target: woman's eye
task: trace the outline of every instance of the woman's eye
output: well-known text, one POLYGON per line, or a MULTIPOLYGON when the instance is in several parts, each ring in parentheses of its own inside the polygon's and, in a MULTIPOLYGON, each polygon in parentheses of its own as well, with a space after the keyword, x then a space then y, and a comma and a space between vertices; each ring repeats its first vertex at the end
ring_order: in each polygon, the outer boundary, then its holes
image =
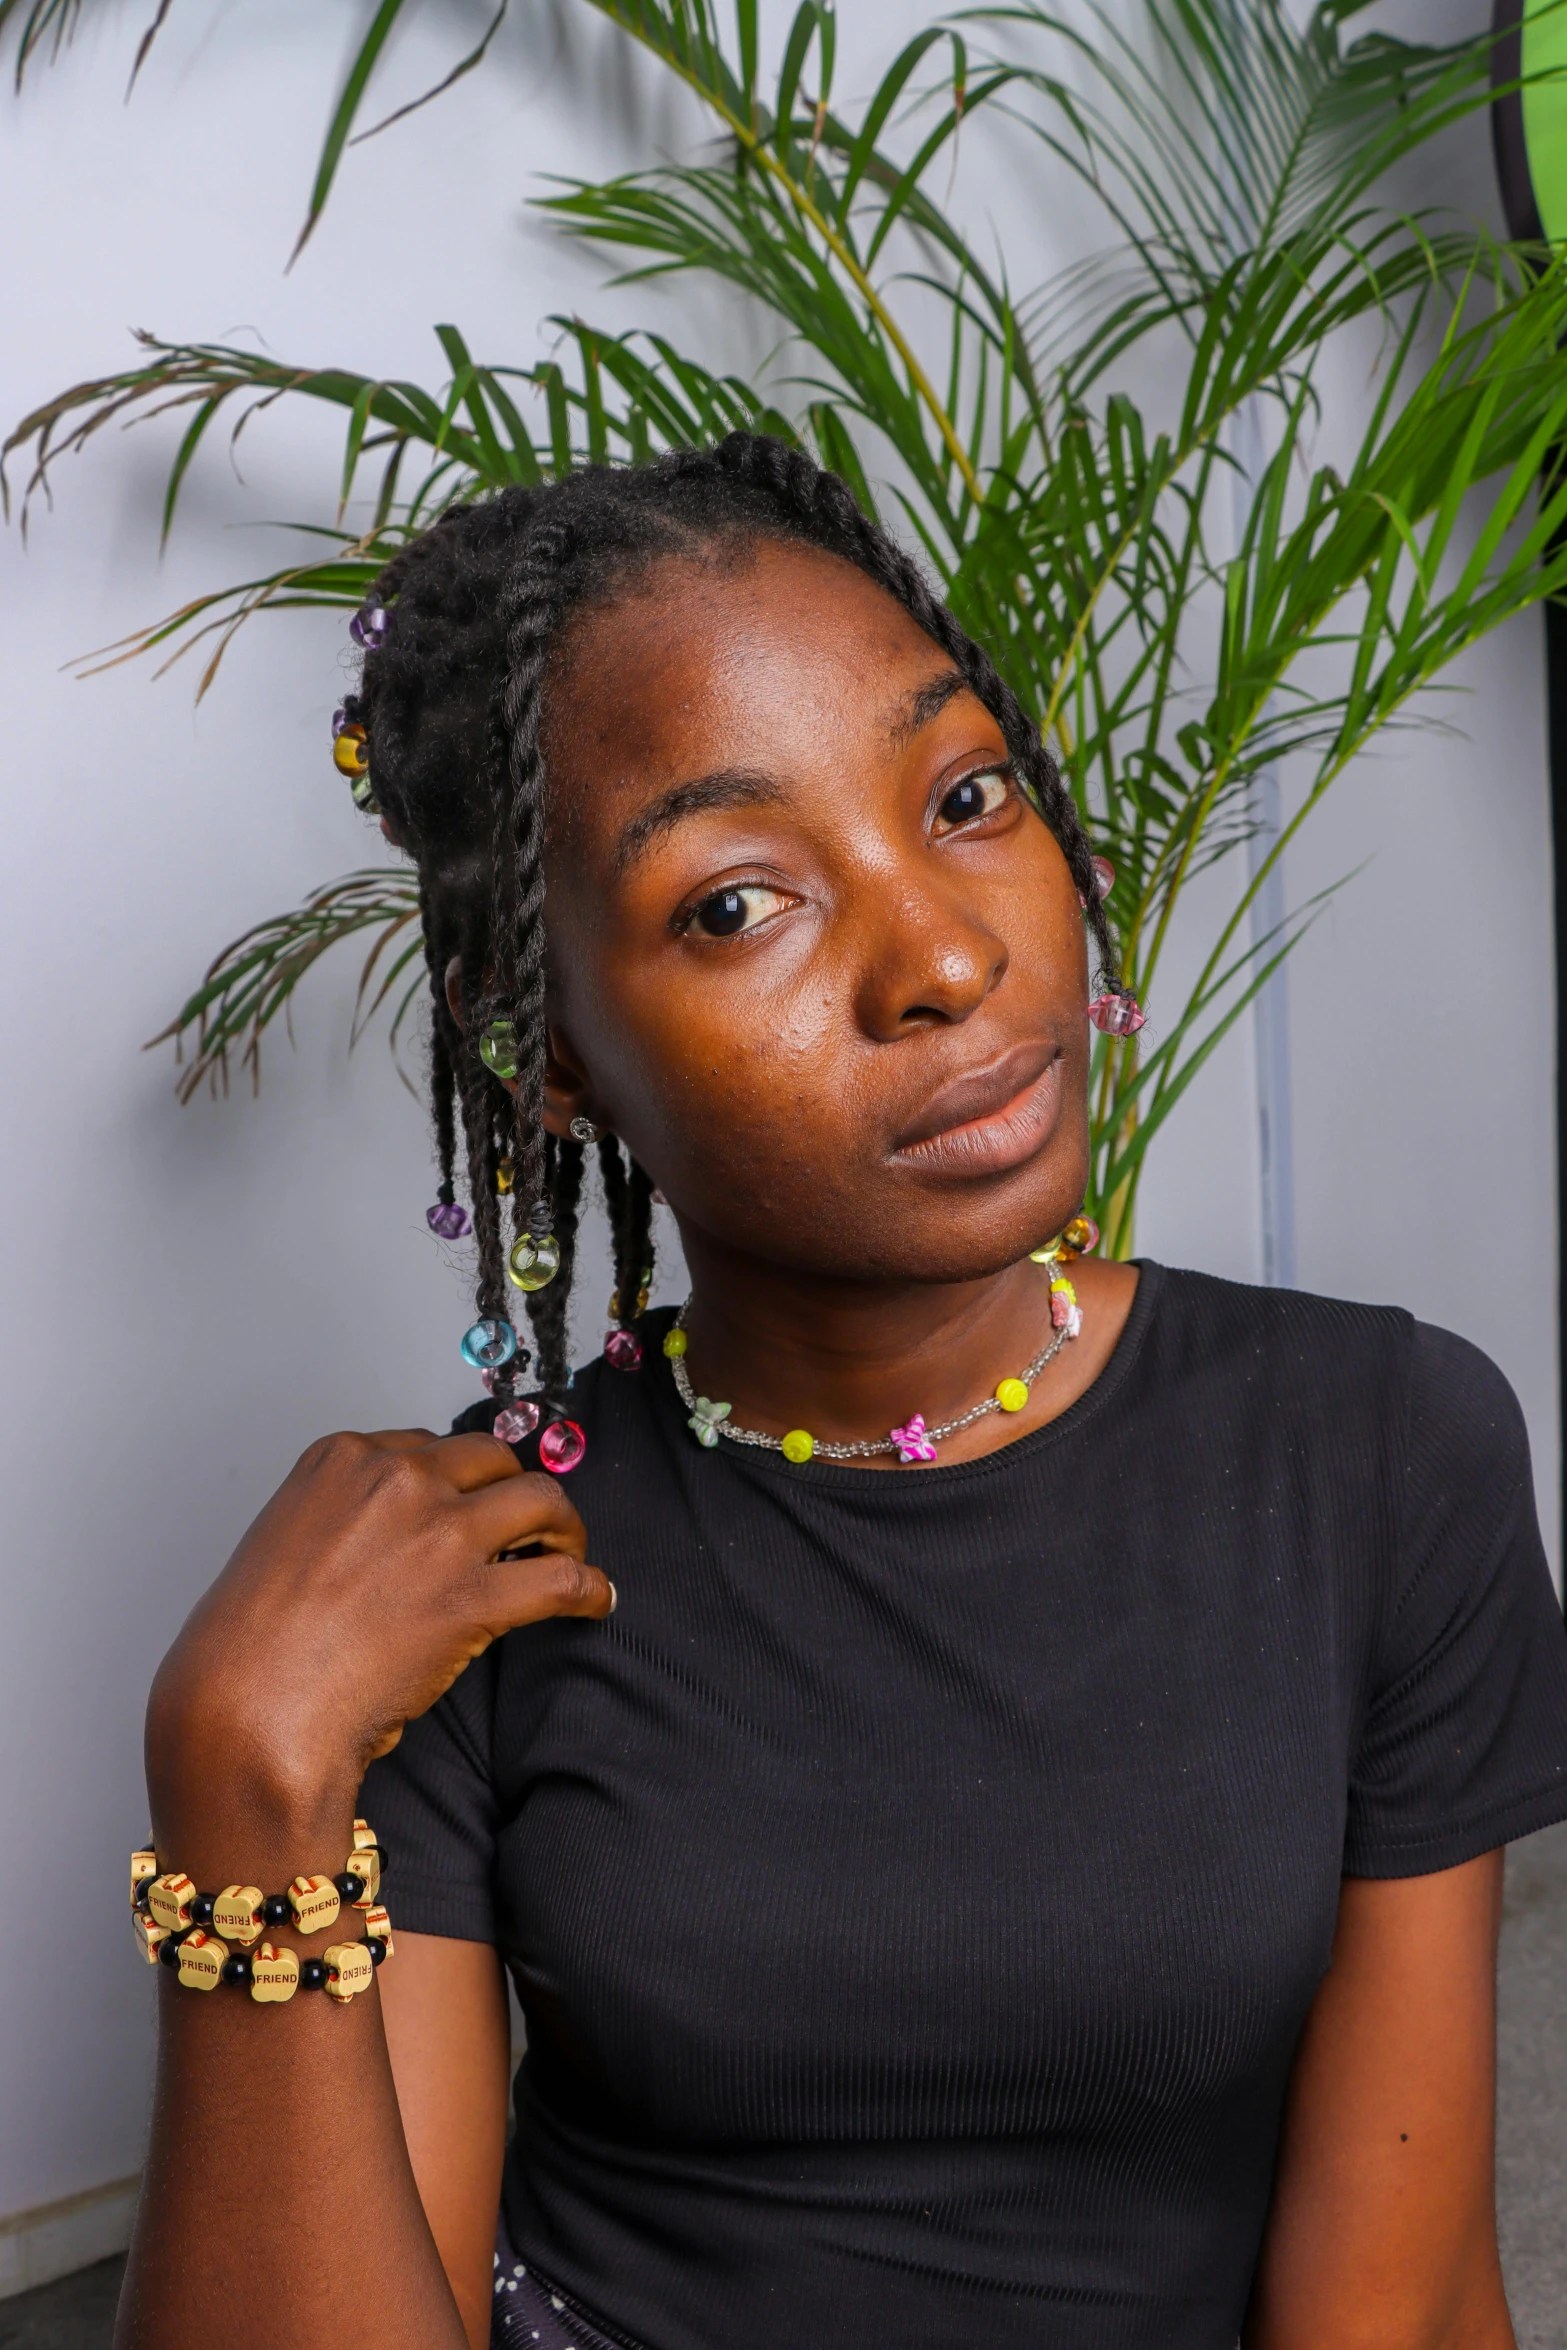
POLYGON ((714 938, 732 937, 755 926, 770 915, 780 910, 786 901, 783 893, 763 885, 749 884, 721 889, 699 903, 686 925, 687 929, 714 938))
POLYGON ((935 828, 939 832, 951 829, 997 811, 1010 796, 1011 786, 1009 774, 1005 769, 994 769, 965 777, 947 792, 938 807, 935 828))

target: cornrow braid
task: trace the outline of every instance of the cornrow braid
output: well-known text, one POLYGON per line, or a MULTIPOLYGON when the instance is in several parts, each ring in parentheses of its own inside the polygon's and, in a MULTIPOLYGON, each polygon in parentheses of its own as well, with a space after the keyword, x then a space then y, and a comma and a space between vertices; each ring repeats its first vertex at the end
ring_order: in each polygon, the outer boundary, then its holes
MULTIPOLYGON (((916 562, 861 510, 847 486, 804 453, 770 437, 735 433, 713 449, 679 451, 634 467, 591 467, 549 486, 511 488, 479 503, 452 508, 386 565, 369 599, 379 610, 348 716, 367 730, 375 800, 393 837, 417 860, 432 1010, 431 1109, 443 1191, 453 1184, 460 1119, 477 1257, 475 1298, 481 1317, 510 1320, 503 1192, 511 1192, 513 1241, 553 1238, 560 1260, 553 1280, 528 1294, 545 1411, 559 1418, 570 1377, 566 1335, 585 1160, 580 1144, 548 1138, 542 1125, 547 1051, 543 857, 550 810, 543 743, 551 662, 574 615, 606 604, 663 559, 732 552, 768 539, 803 542, 852 563, 892 596, 945 654, 1000 728, 1017 774, 1063 851, 1079 893, 1105 985, 1118 992, 1118 960, 1078 810, 1034 722, 978 645, 935 593, 916 562), (479 1052, 500 1023, 513 1097, 479 1052), (447 1005, 446 971, 460 965, 460 1018, 447 1005)), ((632 1322, 645 1270, 652 1265, 652 1180, 613 1136, 601 1138, 597 1156, 613 1242, 619 1320, 632 1322)), ((495 1396, 508 1402, 528 1357, 493 1374, 495 1396)))

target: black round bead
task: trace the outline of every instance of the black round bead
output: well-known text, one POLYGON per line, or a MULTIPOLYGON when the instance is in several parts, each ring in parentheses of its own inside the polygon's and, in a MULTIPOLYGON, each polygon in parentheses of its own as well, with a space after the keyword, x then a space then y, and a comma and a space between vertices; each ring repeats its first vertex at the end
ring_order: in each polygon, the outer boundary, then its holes
POLYGON ((190 1914, 194 1924, 204 1927, 210 1924, 213 1917, 216 1897, 208 1893, 197 1892, 191 1899, 189 1906, 190 1914))
POLYGON ((369 1951, 373 1966, 379 1967, 386 1955, 384 1939, 377 1937, 366 1937, 366 1946, 369 1951))
POLYGON ((168 1935, 159 1947, 158 1956, 160 1963, 173 1969, 178 1967, 179 1959, 179 1946, 184 1937, 182 1933, 168 1935))
POLYGON ((274 1927, 288 1924, 292 1916, 292 1911, 286 1892, 264 1896, 262 1907, 263 1920, 266 1925, 274 1927))
POLYGON ((236 1953, 228 1958, 221 1970, 222 1981, 230 1985, 244 1987, 251 1983, 253 1976, 252 1960, 248 1954, 236 1953))
POLYGON ((145 1914, 149 1908, 151 1887, 154 1880, 144 1877, 137 1884, 134 1897, 135 1907, 145 1914))
POLYGON ((299 1977, 299 1987, 303 1990, 324 1989, 328 1979, 328 1971, 325 1961, 319 1957, 307 1957, 300 1962, 299 1977))
POLYGON ((357 1901, 364 1890, 364 1880, 350 1870, 337 1875, 332 1881, 344 1905, 351 1905, 357 1901))
POLYGON ((387 1872, 391 1864, 391 1856, 388 1850, 384 1845, 377 1843, 373 1848, 378 1857, 383 1875, 387 1872))

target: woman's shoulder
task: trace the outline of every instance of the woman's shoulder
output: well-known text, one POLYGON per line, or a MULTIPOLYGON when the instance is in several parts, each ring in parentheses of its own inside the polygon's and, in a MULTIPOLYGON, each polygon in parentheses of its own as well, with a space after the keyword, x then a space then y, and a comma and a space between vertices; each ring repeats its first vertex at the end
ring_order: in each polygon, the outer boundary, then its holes
POLYGON ((1360 1428, 1370 1440, 1393 1438, 1407 1463, 1444 1457, 1458 1473, 1491 1466, 1511 1476, 1527 1471, 1528 1445, 1521 1406, 1504 1373, 1478 1345, 1450 1329, 1421 1321, 1406 1309, 1290 1289, 1264 1288, 1190 1270, 1151 1268, 1157 1283, 1157 1305, 1149 1330, 1162 1373, 1219 1381, 1306 1421, 1324 1417, 1343 1432, 1360 1428))

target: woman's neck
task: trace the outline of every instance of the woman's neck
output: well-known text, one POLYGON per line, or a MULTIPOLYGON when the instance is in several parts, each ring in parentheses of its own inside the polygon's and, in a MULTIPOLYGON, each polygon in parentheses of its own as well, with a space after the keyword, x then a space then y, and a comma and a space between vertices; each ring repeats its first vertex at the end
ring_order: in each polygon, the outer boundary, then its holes
MULTIPOLYGON (((860 1283, 798 1272, 745 1257, 697 1231, 682 1232, 694 1290, 687 1319, 689 1376, 698 1393, 731 1403, 734 1423, 779 1435, 803 1426, 819 1441, 846 1442, 882 1436, 918 1411, 932 1427, 963 1414, 1027 1367, 1050 1341, 1050 1269, 1026 1259, 982 1280, 954 1284, 860 1283)), ((1083 1311, 1082 1335, 1064 1345, 1039 1376, 1022 1411, 992 1413, 941 1444, 943 1462, 981 1456, 1064 1411, 1099 1376, 1123 1328, 1138 1282, 1134 1267, 1083 1260, 1068 1268, 1083 1311)))

